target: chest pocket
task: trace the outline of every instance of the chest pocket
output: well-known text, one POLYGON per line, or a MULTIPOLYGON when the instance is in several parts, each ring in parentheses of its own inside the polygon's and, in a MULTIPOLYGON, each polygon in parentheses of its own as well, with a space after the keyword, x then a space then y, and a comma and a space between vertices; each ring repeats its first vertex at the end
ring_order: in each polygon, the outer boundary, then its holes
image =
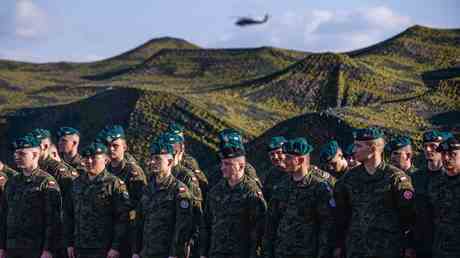
POLYGON ((42 193, 39 187, 37 186, 32 186, 24 191, 23 195, 23 199, 22 202, 24 203, 24 207, 38 208, 42 206, 42 200, 41 202, 42 193))

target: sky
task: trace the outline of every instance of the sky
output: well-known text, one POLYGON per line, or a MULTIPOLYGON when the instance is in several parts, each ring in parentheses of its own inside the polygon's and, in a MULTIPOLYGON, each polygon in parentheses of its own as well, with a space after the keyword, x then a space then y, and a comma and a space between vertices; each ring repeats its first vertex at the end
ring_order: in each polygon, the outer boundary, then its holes
POLYGON ((362 48, 386 39, 416 24, 438 28, 460 28, 460 0, 323 0, 319 1, 301 0, 138 0, 131 1, 113 0, 80 0, 76 1, 38 0, 0 0, 0 59, 6 59, 33 62, 55 62, 60 61, 87 62, 107 58, 132 49, 151 39, 166 36, 184 39, 201 47, 210 48, 235 48, 268 46, 312 52, 339 52, 362 48), (243 28, 233 25, 237 18, 242 16, 261 17, 266 13, 270 15, 270 19, 266 24, 243 28))

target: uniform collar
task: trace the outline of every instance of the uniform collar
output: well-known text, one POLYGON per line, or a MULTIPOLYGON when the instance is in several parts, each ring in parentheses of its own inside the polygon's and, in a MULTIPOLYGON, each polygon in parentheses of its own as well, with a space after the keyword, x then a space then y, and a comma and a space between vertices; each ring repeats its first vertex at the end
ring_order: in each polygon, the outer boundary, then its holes
POLYGON ((157 181, 155 177, 154 178, 155 185, 158 190, 161 190, 169 188, 174 181, 174 177, 172 174, 164 178, 160 181, 157 181))

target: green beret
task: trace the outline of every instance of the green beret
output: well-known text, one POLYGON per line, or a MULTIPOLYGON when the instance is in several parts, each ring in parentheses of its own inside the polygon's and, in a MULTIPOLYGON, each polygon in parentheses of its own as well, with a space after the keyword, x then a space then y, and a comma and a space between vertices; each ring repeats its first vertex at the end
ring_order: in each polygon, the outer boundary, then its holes
POLYGON ((12 142, 12 146, 13 150, 38 147, 40 146, 40 140, 36 137, 32 135, 26 135, 24 136, 16 139, 16 140, 12 142))
POLYGON ((282 146, 287 140, 282 136, 276 136, 271 138, 269 143, 268 146, 267 150, 270 151, 277 149, 282 148, 282 146))
POLYGON ((244 147, 241 143, 237 142, 229 142, 222 144, 218 154, 221 159, 231 158, 240 157, 246 155, 244 147))
POLYGON ((230 141, 231 140, 236 141, 243 142, 243 138, 241 134, 241 133, 236 130, 231 128, 226 128, 228 129, 224 129, 218 133, 218 138, 221 143, 225 143, 230 141))
POLYGON ((394 138, 391 141, 385 145, 385 149, 389 152, 391 153, 392 152, 407 146, 412 145, 412 141, 410 137, 406 136, 398 136, 394 138))
POLYGON ((181 124, 175 123, 170 123, 168 126, 167 131, 168 133, 177 134, 182 134, 184 132, 184 128, 181 124))
POLYGON ((426 132, 423 135, 423 142, 442 142, 452 137, 453 135, 449 132, 443 132, 435 130, 430 131, 426 132))
POLYGON ((155 141, 153 142, 152 142, 149 148, 149 151, 151 155, 172 154, 171 155, 175 154, 174 153, 173 145, 169 144, 163 142, 155 141))
POLYGON ((301 138, 296 138, 288 141, 282 146, 283 152, 287 154, 297 155, 299 156, 308 155, 312 150, 313 152, 313 147, 309 144, 305 138, 299 137, 301 138))
POLYGON ((98 154, 106 154, 108 153, 108 149, 105 144, 93 142, 85 148, 83 150, 81 154, 84 157, 94 156, 98 154))
POLYGON ((158 138, 158 142, 159 142, 172 145, 185 142, 184 141, 184 138, 181 136, 177 134, 173 134, 173 133, 168 132, 161 134, 158 138))
POLYGON ((366 141, 379 139, 384 137, 384 135, 383 131, 378 128, 374 127, 369 127, 371 128, 363 128, 355 130, 355 140, 360 141, 366 141))
POLYGON ((103 144, 107 144, 107 133, 108 133, 105 127, 104 129, 103 129, 97 133, 96 137, 95 138, 94 142, 103 144))
POLYGON ((353 155, 354 151, 353 153, 354 147, 356 145, 352 144, 350 144, 344 148, 343 152, 345 157, 349 157, 353 155))
POLYGON ((125 139, 125 133, 123 127, 119 125, 114 125, 112 126, 107 126, 99 133, 101 133, 101 137, 106 137, 102 139, 105 139, 106 143, 110 143, 118 139, 125 139))
POLYGON ((72 135, 77 134, 75 135, 80 135, 79 131, 74 128, 70 127, 60 127, 57 132, 58 139, 59 138, 60 138, 67 135, 72 135))
POLYGON ((321 163, 325 163, 333 159, 337 152, 340 148, 337 141, 333 140, 334 141, 331 141, 321 147, 320 152, 319 158, 321 163))
POLYGON ((441 143, 438 147, 436 151, 441 152, 447 152, 451 151, 460 150, 460 141, 457 136, 456 138, 452 136, 452 137, 449 138, 441 143))
POLYGON ((30 132, 30 134, 37 138, 40 141, 44 139, 52 137, 51 136, 51 134, 49 130, 40 128, 36 128, 30 132))

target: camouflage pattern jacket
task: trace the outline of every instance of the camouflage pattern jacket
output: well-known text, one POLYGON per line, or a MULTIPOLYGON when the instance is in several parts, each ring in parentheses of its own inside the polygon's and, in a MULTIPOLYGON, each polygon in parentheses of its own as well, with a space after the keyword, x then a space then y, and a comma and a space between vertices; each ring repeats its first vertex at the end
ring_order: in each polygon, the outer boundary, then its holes
POLYGON ((33 171, 31 176, 25 176, 21 173, 15 175, 10 177, 1 200, 0 215, 0 249, 11 248, 26 248, 47 250, 52 251, 56 246, 57 221, 59 221, 60 217, 61 195, 59 187, 55 179, 47 173, 38 168, 33 171))
POLYGON ((266 212, 267 206, 260 189, 255 182, 246 175, 244 175, 241 182, 232 188, 226 180, 221 180, 218 185, 212 188, 208 195, 208 200, 205 208, 204 217, 200 232, 200 255, 210 257, 217 255, 234 255, 243 258, 252 257, 256 257, 258 249, 261 245, 266 212))
POLYGON ((139 254, 143 257, 160 256, 164 257, 173 256, 184 257, 187 245, 191 237, 193 221, 192 200, 192 196, 187 187, 173 176, 171 175, 158 182, 154 179, 151 180, 145 190, 136 210, 136 217, 135 221, 136 227, 136 233, 133 238, 133 253, 139 254))
POLYGON ((105 170, 90 180, 88 174, 83 174, 74 181, 72 190, 64 204, 64 235, 66 246, 73 246, 79 249, 97 249, 108 250, 111 248, 119 250, 122 237, 126 234, 129 220, 129 212, 131 209, 131 205, 126 185, 123 181, 105 170))
POLYGON ((413 227, 415 215, 414 190, 410 178, 400 169, 382 162, 373 175, 368 174, 363 164, 347 172, 335 185, 335 198, 337 205, 337 233, 339 244, 342 248, 346 238, 347 257, 359 258, 372 256, 388 258, 399 257, 402 251, 408 244, 407 234, 413 227))

